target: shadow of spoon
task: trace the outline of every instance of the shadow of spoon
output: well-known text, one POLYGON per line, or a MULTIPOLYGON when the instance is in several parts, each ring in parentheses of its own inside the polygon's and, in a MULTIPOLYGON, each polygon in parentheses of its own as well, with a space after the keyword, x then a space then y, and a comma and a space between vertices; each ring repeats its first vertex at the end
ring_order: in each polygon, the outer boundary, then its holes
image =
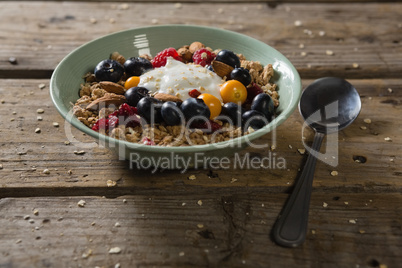
POLYGON ((290 247, 296 247, 300 245, 305 241, 307 229, 310 198, 312 190, 312 185, 317 157, 319 154, 322 142, 326 134, 335 133, 347 127, 356 119, 360 112, 361 108, 361 101, 358 93, 354 87, 348 82, 341 78, 329 77, 324 77, 315 81, 303 91, 299 104, 299 110, 306 123, 315 130, 313 143, 302 173, 296 183, 293 191, 281 212, 273 228, 272 233, 275 242, 281 246, 290 247))

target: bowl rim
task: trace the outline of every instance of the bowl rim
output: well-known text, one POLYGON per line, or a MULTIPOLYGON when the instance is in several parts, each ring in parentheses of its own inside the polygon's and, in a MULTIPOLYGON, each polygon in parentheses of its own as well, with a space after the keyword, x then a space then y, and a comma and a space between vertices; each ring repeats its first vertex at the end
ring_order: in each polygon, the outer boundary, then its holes
POLYGON ((286 120, 284 112, 290 116, 296 108, 300 98, 302 90, 301 79, 299 74, 294 66, 284 55, 274 48, 267 44, 255 38, 233 31, 209 26, 174 24, 138 27, 119 31, 96 38, 76 48, 66 55, 59 63, 53 71, 50 81, 50 95, 53 103, 57 110, 66 121, 79 130, 91 136, 99 141, 103 140, 107 144, 120 144, 126 147, 137 151, 161 153, 203 152, 236 146, 241 147, 248 141, 254 140, 268 133, 279 126, 286 120), (282 57, 281 60, 288 65, 294 75, 294 79, 296 83, 293 93, 287 107, 266 126, 251 133, 225 141, 214 143, 200 145, 178 146, 152 146, 116 139, 106 135, 101 134, 87 127, 74 116, 68 116, 71 113, 72 107, 67 114, 58 104, 56 96, 56 81, 60 71, 60 67, 83 48, 89 46, 106 38, 110 38, 114 36, 135 31, 145 31, 148 29, 155 29, 157 28, 165 29, 174 28, 190 28, 208 30, 230 34, 235 38, 239 38, 254 42, 267 47, 282 57))

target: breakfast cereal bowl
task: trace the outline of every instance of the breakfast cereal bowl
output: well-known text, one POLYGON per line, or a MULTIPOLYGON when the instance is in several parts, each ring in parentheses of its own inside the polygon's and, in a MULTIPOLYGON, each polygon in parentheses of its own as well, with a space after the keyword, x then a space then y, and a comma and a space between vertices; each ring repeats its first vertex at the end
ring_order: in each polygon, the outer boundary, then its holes
MULTIPOLYGON (((301 81, 298 73, 288 59, 279 52, 265 43, 241 34, 221 29, 201 26, 179 25, 166 25, 137 28, 118 32, 99 38, 81 46, 73 51, 62 60, 53 73, 50 85, 50 92, 52 100, 58 111, 69 124, 98 140, 98 144, 116 151, 120 159, 126 159, 130 161, 132 167, 139 168, 153 167, 157 166, 163 169, 184 169, 190 167, 207 167, 210 161, 218 162, 222 159, 227 164, 236 152, 253 145, 258 138, 271 132, 288 118, 297 106, 301 92, 301 81), (279 103, 275 110, 275 117, 263 127, 257 130, 252 129, 243 135, 219 142, 199 145, 175 146, 162 146, 131 142, 124 139, 117 139, 97 132, 81 122, 72 112, 73 105, 80 97, 80 85, 84 83, 83 76, 89 72, 93 72, 96 65, 103 60, 108 58, 112 52, 117 52, 127 58, 146 54, 154 56, 159 52, 169 47, 178 48, 190 44, 194 41, 198 41, 211 48, 229 50, 242 55, 248 60, 260 62, 264 66, 271 64, 274 72, 271 82, 276 85, 279 103)), ((268 151, 267 147, 260 150, 268 151)))

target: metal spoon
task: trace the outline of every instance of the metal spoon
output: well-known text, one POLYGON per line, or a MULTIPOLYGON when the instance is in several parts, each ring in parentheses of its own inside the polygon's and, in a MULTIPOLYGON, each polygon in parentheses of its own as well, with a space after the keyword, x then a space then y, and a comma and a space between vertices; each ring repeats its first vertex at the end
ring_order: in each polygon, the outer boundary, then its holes
POLYGON ((333 77, 325 77, 315 81, 304 90, 300 99, 299 108, 301 114, 307 124, 315 130, 315 134, 311 150, 304 168, 301 175, 296 184, 292 193, 277 220, 273 228, 273 237, 276 243, 282 246, 291 247, 295 247, 301 245, 305 240, 308 222, 309 205, 317 156, 319 155, 321 144, 326 134, 334 133, 345 128, 353 122, 357 117, 361 109, 361 101, 358 93, 354 87, 348 82, 342 79, 333 77))

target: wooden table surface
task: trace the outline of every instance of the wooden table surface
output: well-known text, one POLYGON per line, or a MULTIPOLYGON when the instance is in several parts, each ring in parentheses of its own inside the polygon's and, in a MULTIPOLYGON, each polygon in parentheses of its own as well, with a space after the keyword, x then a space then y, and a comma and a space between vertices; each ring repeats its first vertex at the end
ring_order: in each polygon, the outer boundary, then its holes
MULTIPOLYGON (((0 1, 0 267, 276 267, 402 267, 402 129, 401 125, 402 81, 402 3, 378 1, 322 1, 284 1, 184 1, 180 3, 168 1, 117 2, 109 1, 0 1), (68 144, 62 117, 58 114, 49 97, 49 81, 51 73, 63 57, 75 48, 95 38, 121 30, 144 26, 173 23, 203 25, 223 28, 248 35, 271 45, 288 57, 300 73, 304 87, 319 77, 334 76, 345 78, 355 86, 361 95, 362 111, 354 123, 339 133, 339 166, 333 167, 322 162, 317 163, 310 208, 308 232, 305 243, 297 248, 284 248, 276 245, 270 237, 272 227, 307 157, 297 149, 303 149, 302 130, 303 121, 297 110, 277 131, 278 143, 274 153, 286 160, 286 169, 249 169, 223 170, 217 169, 155 172, 132 169, 109 150, 92 145, 95 140, 73 129, 77 142, 68 144), (41 121, 36 120, 39 107, 44 110, 41 121), (108 180, 116 182, 116 186, 108 187, 108 180), (86 205, 77 205, 82 199, 86 205)), ((259 149, 246 149, 243 153, 265 156, 266 151, 259 149)), ((306 142, 311 144, 311 131, 305 130, 306 142)), ((270 142, 271 135, 266 135, 262 141, 270 142)))

